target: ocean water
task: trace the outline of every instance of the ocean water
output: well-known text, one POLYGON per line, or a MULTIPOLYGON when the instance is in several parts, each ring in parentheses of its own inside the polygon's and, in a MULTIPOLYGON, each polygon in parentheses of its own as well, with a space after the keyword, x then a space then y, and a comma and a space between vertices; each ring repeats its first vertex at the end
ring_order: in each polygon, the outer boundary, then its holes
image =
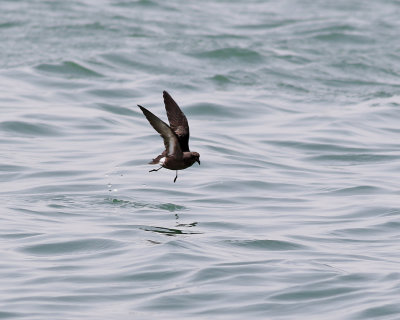
POLYGON ((399 0, 343 1, 244 1, 74 0, 70 1, 24 0, 2 0, 0 4, 0 257, 0 319, 395 319, 400 319, 400 4, 399 0), (147 162, 162 151, 162 141, 135 105, 141 104, 166 121, 161 91, 168 90, 187 115, 191 131, 190 149, 201 153, 201 164, 179 172, 177 183, 173 183, 175 172, 164 169, 150 174, 147 162))

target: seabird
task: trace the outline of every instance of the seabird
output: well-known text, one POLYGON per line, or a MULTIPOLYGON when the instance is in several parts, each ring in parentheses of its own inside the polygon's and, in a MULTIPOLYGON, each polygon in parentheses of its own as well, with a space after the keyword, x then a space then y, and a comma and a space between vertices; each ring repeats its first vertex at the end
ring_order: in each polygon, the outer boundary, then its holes
POLYGON ((164 167, 165 169, 176 170, 175 183, 178 176, 178 170, 182 170, 192 166, 196 161, 200 166, 200 153, 189 151, 189 128, 187 118, 167 91, 163 91, 163 95, 165 107, 169 123, 168 125, 148 110, 140 105, 138 106, 154 129, 160 134, 164 141, 165 150, 148 164, 159 164, 160 168, 150 170, 149 172, 157 171, 164 167))

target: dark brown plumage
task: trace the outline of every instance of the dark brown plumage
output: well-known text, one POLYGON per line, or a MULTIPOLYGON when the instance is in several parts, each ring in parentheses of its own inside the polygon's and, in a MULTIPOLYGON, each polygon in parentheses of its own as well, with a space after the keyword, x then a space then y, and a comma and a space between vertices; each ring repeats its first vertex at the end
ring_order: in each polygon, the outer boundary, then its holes
POLYGON ((175 182, 177 178, 177 170, 182 170, 191 166, 196 162, 198 162, 200 166, 199 153, 195 152, 190 152, 189 147, 189 129, 188 122, 186 117, 177 104, 167 92, 163 91, 164 102, 167 115, 169 122, 169 126, 155 115, 145 108, 139 105, 138 106, 154 129, 161 135, 164 141, 165 150, 158 156, 149 163, 152 164, 160 164, 161 168, 150 170, 150 172, 159 170, 163 167, 172 170, 176 170, 175 182))

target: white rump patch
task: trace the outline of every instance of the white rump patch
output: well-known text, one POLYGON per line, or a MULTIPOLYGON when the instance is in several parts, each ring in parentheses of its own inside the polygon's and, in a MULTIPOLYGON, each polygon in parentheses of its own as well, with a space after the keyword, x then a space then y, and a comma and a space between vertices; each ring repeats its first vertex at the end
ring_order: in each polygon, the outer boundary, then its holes
POLYGON ((159 161, 158 163, 159 163, 162 167, 165 161, 166 157, 162 157, 159 161))

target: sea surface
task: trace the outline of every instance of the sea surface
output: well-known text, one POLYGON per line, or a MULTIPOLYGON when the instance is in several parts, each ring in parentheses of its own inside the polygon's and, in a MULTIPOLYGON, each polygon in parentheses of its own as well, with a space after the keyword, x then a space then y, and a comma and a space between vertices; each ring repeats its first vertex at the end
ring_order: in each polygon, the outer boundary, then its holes
POLYGON ((0 319, 52 320, 57 319, 284 319, 331 320, 400 319, 400 2, 396 0, 279 1, 85 0, 58 1, 40 0, 0 0, 0 319), (137 107, 140 103, 167 122, 161 91, 167 90, 187 114, 191 132, 190 149, 201 153, 201 163, 180 172, 174 184, 175 171, 148 172, 155 167, 147 163, 163 150, 163 142, 137 107))

